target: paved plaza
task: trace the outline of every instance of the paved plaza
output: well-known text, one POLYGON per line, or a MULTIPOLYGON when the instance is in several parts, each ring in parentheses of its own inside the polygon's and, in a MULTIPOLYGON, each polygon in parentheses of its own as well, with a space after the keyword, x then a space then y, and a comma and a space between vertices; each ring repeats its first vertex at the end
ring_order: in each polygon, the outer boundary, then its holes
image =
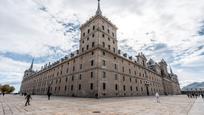
POLYGON ((85 98, 63 97, 57 97, 53 96, 49 102, 46 96, 32 96, 31 105, 24 107, 25 100, 23 96, 15 95, 5 95, 4 98, 1 94, 0 99, 1 108, 0 106, 0 115, 204 115, 204 102, 202 98, 194 99, 188 99, 187 96, 182 95, 176 96, 160 96, 160 103, 156 103, 155 97, 125 97, 105 98, 101 99, 85 98))

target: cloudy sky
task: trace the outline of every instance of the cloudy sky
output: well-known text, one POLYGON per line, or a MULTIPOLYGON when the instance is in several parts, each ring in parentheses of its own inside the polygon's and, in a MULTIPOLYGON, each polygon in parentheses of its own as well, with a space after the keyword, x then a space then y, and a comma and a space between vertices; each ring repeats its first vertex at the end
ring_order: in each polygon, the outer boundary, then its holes
MULTIPOLYGON (((135 56, 137 53, 142 51, 147 57, 159 61, 164 58, 178 76, 181 86, 197 81, 204 81, 204 0, 110 0, 101 0, 101 8, 104 16, 108 18, 118 27, 118 31, 117 35, 120 49, 124 52, 128 52, 129 55, 135 56)), ((79 26, 94 15, 97 7, 97 0, 16 0, 0 0, 0 84, 8 83, 14 85, 18 92, 20 85, 24 70, 29 68, 32 58, 35 58, 34 70, 39 70, 41 66, 46 63, 55 61, 75 50, 79 48, 79 26)))

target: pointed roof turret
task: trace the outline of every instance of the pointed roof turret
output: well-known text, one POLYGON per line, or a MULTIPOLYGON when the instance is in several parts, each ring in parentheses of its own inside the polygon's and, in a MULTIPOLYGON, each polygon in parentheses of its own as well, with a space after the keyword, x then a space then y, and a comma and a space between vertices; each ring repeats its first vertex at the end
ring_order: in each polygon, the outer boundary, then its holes
POLYGON ((33 68, 33 65, 34 59, 33 57, 31 65, 29 69, 30 70, 34 69, 33 68))
POLYGON ((102 15, 102 12, 100 8, 100 0, 98 0, 98 7, 96 13, 96 15, 102 15))
POLYGON ((170 67, 170 73, 173 74, 173 72, 171 66, 170 67))

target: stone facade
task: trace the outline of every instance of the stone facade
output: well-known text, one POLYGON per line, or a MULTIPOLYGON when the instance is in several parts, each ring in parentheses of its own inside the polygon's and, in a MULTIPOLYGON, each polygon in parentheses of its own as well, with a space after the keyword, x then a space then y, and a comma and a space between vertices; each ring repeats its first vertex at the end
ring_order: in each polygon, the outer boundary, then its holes
POLYGON ((105 17, 102 14, 99 3, 97 11, 95 16, 91 17, 86 23, 81 26, 81 31, 80 48, 76 52, 72 53, 68 56, 66 56, 58 61, 51 64, 46 64, 40 71, 36 72, 32 70, 33 63, 28 70, 25 71, 21 86, 20 93, 30 93, 44 95, 49 92, 55 95, 71 96, 84 97, 103 97, 126 96, 132 96, 153 95, 157 92, 160 94, 180 94, 180 88, 178 80, 177 75, 172 72, 168 74, 167 67, 167 63, 163 59, 158 63, 154 62, 151 58, 148 62, 144 54, 140 53, 135 57, 129 56, 128 57, 126 53, 122 53, 118 48, 117 41, 117 27, 113 24, 105 17))

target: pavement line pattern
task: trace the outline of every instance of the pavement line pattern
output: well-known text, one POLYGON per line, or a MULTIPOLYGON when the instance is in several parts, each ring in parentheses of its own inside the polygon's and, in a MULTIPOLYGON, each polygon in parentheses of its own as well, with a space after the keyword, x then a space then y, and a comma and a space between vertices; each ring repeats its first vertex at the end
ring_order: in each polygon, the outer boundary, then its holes
POLYGON ((47 96, 42 96, 36 95, 32 96, 31 105, 29 106, 25 106, 25 97, 17 95, 5 95, 4 97, 0 95, 0 115, 94 115, 98 114, 103 115, 189 115, 204 115, 202 112, 204 106, 198 105, 199 104, 203 104, 203 100, 200 98, 197 99, 193 98, 189 98, 185 95, 167 96, 160 96, 160 103, 157 103, 154 96, 132 97, 105 98, 98 99, 88 98, 80 98, 68 97, 52 96, 50 101, 48 101, 47 96), (197 110, 201 110, 201 113, 197 114, 197 110), (201 106, 202 109, 199 109, 198 106, 201 106), (186 112, 191 111, 188 113, 186 112))
POLYGON ((204 115, 204 109, 203 111, 204 107, 204 99, 203 101, 202 97, 198 97, 200 98, 197 98, 190 111, 189 114, 186 115, 204 115))

